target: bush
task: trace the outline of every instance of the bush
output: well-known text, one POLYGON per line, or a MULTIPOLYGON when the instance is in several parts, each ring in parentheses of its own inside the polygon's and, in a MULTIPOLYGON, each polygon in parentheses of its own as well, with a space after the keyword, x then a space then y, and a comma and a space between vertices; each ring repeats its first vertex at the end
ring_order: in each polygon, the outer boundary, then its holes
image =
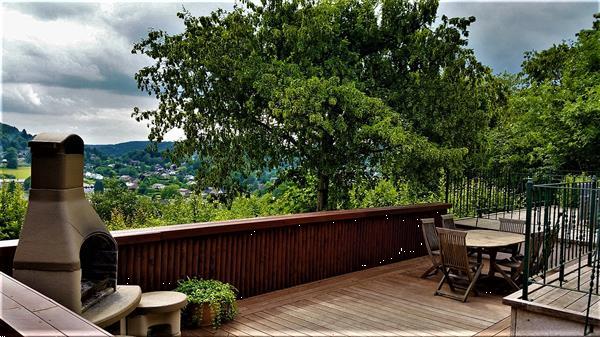
POLYGON ((21 227, 24 220, 28 204, 24 197, 23 190, 20 184, 11 183, 3 183, 0 189, 0 240, 7 239, 14 239, 18 238, 21 227))
POLYGON ((203 320, 206 321, 205 312, 204 307, 209 306, 212 316, 211 323, 216 330, 224 321, 232 320, 238 313, 236 298, 238 290, 229 284, 214 280, 208 280, 193 278, 178 281, 178 287, 174 290, 186 294, 188 303, 182 314, 182 322, 186 326, 198 326, 203 320))

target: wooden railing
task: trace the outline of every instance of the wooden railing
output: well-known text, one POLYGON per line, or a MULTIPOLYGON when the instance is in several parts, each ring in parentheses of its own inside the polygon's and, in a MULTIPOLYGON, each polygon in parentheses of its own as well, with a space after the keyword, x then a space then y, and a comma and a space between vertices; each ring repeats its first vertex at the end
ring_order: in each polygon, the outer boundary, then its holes
MULTIPOLYGON (((119 245, 118 284, 139 284, 144 291, 173 289, 179 279, 196 276, 204 278, 215 278, 232 284, 239 289, 242 298, 363 269, 424 255, 426 251, 423 243, 419 219, 433 216, 438 222, 440 214, 445 214, 450 205, 441 203, 408 206, 321 212, 217 222, 180 225, 112 232, 119 245)), ((0 266, 2 271, 10 274, 12 267, 12 257, 18 240, 0 241, 0 266)))

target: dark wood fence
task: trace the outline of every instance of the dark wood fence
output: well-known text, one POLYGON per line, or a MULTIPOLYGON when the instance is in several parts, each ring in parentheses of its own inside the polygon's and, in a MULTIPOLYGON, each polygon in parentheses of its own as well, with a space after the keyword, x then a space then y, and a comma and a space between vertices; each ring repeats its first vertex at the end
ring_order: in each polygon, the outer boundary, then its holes
MULTIPOLYGON (((363 269, 424 255, 426 251, 423 243, 419 219, 426 217, 435 217, 438 222, 441 214, 445 214, 450 205, 442 203, 394 207, 321 212, 207 223, 169 226, 145 229, 116 231, 112 232, 119 245, 118 284, 139 284, 144 291, 173 289, 179 279, 196 276, 204 278, 215 278, 232 284, 239 289, 242 298, 363 269)), ((3 272, 11 273, 12 258, 18 240, 0 241, 0 266, 3 272)))

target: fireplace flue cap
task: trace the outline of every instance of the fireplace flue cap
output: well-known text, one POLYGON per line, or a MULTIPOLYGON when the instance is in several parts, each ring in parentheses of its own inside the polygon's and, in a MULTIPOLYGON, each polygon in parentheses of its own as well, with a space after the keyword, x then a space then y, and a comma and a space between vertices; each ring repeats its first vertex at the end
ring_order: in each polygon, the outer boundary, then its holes
POLYGON ((34 137, 28 144, 31 149, 32 158, 31 189, 66 189, 83 187, 83 162, 84 144, 82 139, 78 135, 70 134, 46 133, 42 133, 34 137))

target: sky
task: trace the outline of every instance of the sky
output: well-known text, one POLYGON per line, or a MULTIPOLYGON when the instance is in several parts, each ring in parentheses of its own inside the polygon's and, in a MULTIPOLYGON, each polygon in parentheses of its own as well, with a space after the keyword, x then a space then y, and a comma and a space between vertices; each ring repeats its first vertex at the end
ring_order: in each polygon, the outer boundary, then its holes
MULTIPOLYGON (((231 9, 233 2, 197 2, 141 3, 137 2, 81 3, 34 2, 28 3, 1 3, 2 67, 0 121, 35 134, 41 132, 56 132, 77 133, 89 144, 105 144, 147 139, 149 131, 145 122, 136 122, 131 116, 134 106, 149 110, 157 106, 157 100, 138 90, 133 75, 144 66, 151 64, 151 60, 143 55, 131 54, 132 45, 145 37, 150 29, 161 29, 173 34, 183 32, 183 23, 175 15, 184 5, 194 16, 206 15, 218 8, 231 9)), ((545 49, 564 40, 573 40, 580 29, 592 27, 593 13, 600 11, 599 0, 580 2, 573 1, 533 2, 501 1, 441 1, 437 16, 474 16, 478 19, 470 26, 469 45, 482 63, 491 67, 496 72, 519 72, 524 51, 545 49)), ((182 133, 175 130, 166 136, 168 140, 177 140, 182 133)))

